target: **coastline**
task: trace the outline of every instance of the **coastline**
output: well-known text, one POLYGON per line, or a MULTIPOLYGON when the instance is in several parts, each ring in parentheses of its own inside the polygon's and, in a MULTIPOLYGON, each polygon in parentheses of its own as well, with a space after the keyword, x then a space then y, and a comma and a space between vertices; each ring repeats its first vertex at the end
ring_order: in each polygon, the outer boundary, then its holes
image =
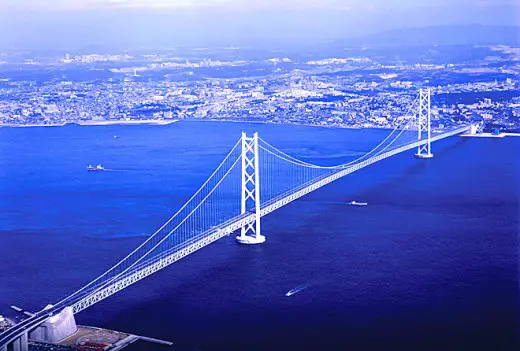
MULTIPOLYGON (((201 122, 242 123, 261 124, 284 125, 290 125, 308 127, 336 129, 354 129, 358 130, 363 129, 388 130, 393 130, 393 128, 388 126, 361 126, 339 125, 323 125, 303 123, 293 122, 283 122, 244 120, 214 119, 184 119, 180 120, 176 119, 168 120, 155 120, 109 120, 93 121, 69 122, 58 124, 0 124, 0 127, 26 128, 33 127, 62 127, 68 125, 91 126, 127 125, 169 125, 178 122, 201 122)), ((520 136, 520 133, 513 133, 505 132, 497 137, 512 136, 520 136)), ((478 134, 473 136, 489 137, 487 133, 482 133, 482 135, 478 134)), ((432 129, 432 133, 441 133, 443 130, 432 129)))
POLYGON ((495 138, 514 137, 520 137, 520 133, 515 133, 503 132, 505 133, 495 134, 489 133, 469 134, 463 134, 460 136, 464 137, 468 137, 487 138, 495 138))
POLYGON ((62 127, 68 125, 93 126, 118 125, 140 125, 144 124, 149 125, 167 125, 172 124, 180 120, 113 120, 103 120, 101 121, 91 121, 73 122, 69 122, 57 124, 0 124, 0 127, 12 127, 16 128, 33 127, 62 127))
POLYGON ((106 120, 102 121, 86 121, 78 123, 76 123, 83 126, 100 125, 139 125, 143 124, 154 125, 166 125, 174 123, 180 121, 178 120, 137 120, 119 121, 115 121, 106 120))
POLYGON ((62 127, 68 125, 93 126, 122 125, 168 125, 177 122, 200 122, 204 123, 208 122, 239 123, 285 125, 291 125, 309 127, 341 129, 381 129, 392 130, 393 128, 382 126, 381 127, 375 126, 366 127, 360 126, 334 125, 322 125, 293 122, 282 122, 260 121, 239 120, 217 119, 184 119, 180 120, 140 120, 120 121, 122 120, 113 121, 109 120, 95 121, 69 122, 57 124, 0 124, 0 127, 26 128, 35 127, 62 127))
MULTIPOLYGON (((394 130, 394 127, 384 126, 378 126, 374 125, 369 127, 363 126, 337 125, 324 125, 312 124, 293 122, 282 122, 260 121, 252 121, 232 120, 210 119, 205 120, 193 119, 185 119, 181 121, 190 122, 219 122, 242 123, 261 124, 284 125, 290 125, 306 127, 324 128, 331 129, 349 129, 360 130, 364 129, 385 130, 394 130)), ((441 133, 445 130, 432 129, 431 132, 434 133, 441 133)), ((417 130, 409 130, 415 132, 417 130)))
POLYGON ((218 122, 241 123, 261 124, 282 125, 290 125, 308 127, 326 128, 341 129, 384 129, 391 130, 394 128, 387 127, 369 126, 371 127, 340 125, 323 125, 303 123, 293 122, 283 122, 261 121, 238 120, 216 119, 184 119, 181 121, 190 122, 218 122))

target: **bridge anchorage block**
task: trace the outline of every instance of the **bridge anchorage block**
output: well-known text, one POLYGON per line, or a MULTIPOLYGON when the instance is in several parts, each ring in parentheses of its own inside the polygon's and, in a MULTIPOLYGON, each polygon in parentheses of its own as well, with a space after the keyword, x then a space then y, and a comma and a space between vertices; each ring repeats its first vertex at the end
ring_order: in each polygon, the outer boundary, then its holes
POLYGON ((66 307, 60 312, 48 318, 40 325, 35 329, 30 332, 29 338, 34 341, 53 343, 57 343, 76 333, 78 329, 75 320, 72 307, 66 307))

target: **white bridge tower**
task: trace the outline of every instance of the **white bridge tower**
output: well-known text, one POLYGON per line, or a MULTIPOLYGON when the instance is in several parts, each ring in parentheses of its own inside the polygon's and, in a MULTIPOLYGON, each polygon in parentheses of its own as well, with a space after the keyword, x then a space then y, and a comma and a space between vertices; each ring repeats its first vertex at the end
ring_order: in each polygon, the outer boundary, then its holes
POLYGON ((420 88, 419 100, 418 123, 418 139, 421 140, 423 139, 422 134, 426 132, 427 143, 418 147, 417 153, 415 157, 425 159, 434 157, 431 151, 431 108, 430 110, 431 102, 431 92, 429 88, 420 88))
POLYGON ((237 242, 244 244, 259 244, 265 242, 265 236, 261 236, 260 217, 260 190, 259 163, 258 140, 258 134, 255 132, 253 137, 248 137, 243 131, 241 140, 242 146, 242 154, 241 158, 242 164, 242 180, 241 203, 241 214, 249 212, 255 216, 254 221, 241 228, 241 233, 237 238, 237 242))

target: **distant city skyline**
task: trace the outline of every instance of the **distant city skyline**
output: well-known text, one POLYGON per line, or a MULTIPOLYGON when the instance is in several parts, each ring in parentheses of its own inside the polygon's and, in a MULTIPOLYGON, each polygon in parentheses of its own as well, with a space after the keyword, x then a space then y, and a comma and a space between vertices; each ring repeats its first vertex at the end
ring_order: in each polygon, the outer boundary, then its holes
POLYGON ((313 43, 355 37, 397 28, 469 24, 500 25, 518 25, 520 16, 518 3, 514 0, 475 1, 471 0, 439 0, 435 1, 415 0, 386 1, 382 0, 286 0, 282 1, 268 0, 249 1, 233 0, 81 0, 75 1, 53 0, 40 1, 26 0, 0 0, 0 48, 53 49, 67 47, 75 48, 91 45, 101 45, 123 47, 174 45, 247 44, 251 45, 297 43, 313 43))

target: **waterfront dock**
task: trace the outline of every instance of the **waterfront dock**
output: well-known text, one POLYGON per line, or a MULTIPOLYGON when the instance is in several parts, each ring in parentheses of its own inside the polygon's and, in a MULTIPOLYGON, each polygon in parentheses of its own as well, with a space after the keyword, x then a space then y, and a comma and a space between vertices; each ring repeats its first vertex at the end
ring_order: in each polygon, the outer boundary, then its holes
POLYGON ((461 137, 467 137, 486 138, 502 138, 511 136, 514 137, 520 137, 520 133, 500 133, 496 134, 492 133, 478 133, 476 134, 461 134, 461 137))
POLYGON ((92 348, 99 348, 108 351, 119 351, 139 340, 152 343, 168 346, 174 345, 173 343, 168 341, 137 335, 106 329, 88 326, 78 326, 78 330, 72 335, 56 344, 59 345, 69 347, 73 350, 92 350, 92 348))

